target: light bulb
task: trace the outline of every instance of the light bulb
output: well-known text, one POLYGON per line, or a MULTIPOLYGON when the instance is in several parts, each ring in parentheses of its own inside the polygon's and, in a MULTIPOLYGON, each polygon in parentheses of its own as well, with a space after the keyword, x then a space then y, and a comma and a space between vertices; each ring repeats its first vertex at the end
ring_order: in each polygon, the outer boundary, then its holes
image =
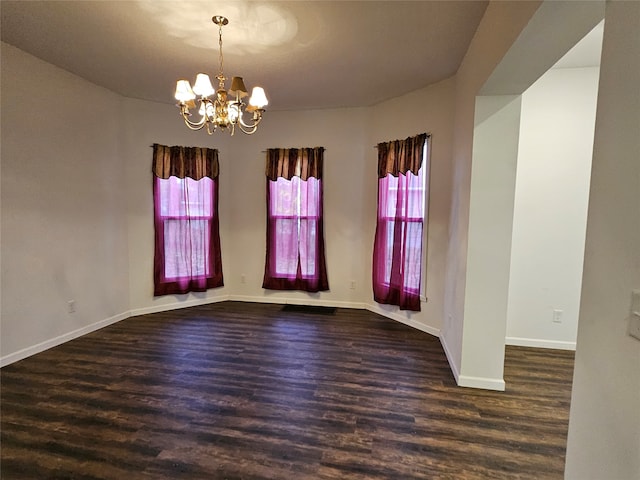
POLYGON ((196 98, 196 96, 192 89, 188 80, 178 80, 176 84, 175 96, 176 100, 180 101, 182 103, 186 103, 196 98))
POLYGON ((253 87, 252 94, 249 103, 250 105, 260 109, 264 108, 268 103, 263 87, 253 87))
POLYGON ((208 97, 214 94, 216 92, 212 86, 209 76, 200 72, 197 76, 196 81, 194 85, 193 90, 196 94, 204 97, 208 97))

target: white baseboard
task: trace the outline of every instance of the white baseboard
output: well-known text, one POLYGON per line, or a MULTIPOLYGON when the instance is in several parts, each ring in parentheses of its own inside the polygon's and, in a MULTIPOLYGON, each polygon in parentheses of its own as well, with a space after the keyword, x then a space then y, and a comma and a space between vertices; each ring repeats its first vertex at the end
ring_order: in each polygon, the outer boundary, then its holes
POLYGON ((221 302, 224 301, 229 300, 230 295, 221 295, 221 296, 205 298, 194 299, 181 302, 177 302, 152 306, 131 310, 129 316, 135 316, 161 312, 202 305, 221 302))
MULTIPOLYGON (((457 384, 462 387, 467 387, 501 391, 505 391, 505 383, 503 379, 498 379, 460 375, 459 367, 454 360, 444 337, 440 335, 440 330, 416 321, 401 313, 388 311, 375 304, 314 299, 310 298, 292 298, 264 296, 223 295, 216 297, 189 300, 131 310, 105 319, 5 356, 0 357, 0 368, 105 327, 130 317, 219 302, 228 300, 261 303, 270 303, 304 305, 328 306, 342 308, 364 309, 404 324, 421 331, 440 338, 443 349, 457 384)), ((512 337, 505 338, 507 345, 566 350, 576 350, 576 342, 569 342, 512 337)))
POLYGON ((383 316, 390 319, 394 320, 431 335, 437 337, 440 335, 440 330, 412 319, 401 313, 397 312, 390 312, 374 304, 365 304, 364 308, 369 311, 383 316))
MULTIPOLYGON (((194 299, 182 302, 176 302, 134 309, 94 323, 27 348, 18 351, 0 358, 0 368, 41 352, 130 317, 220 302, 228 300, 261 303, 269 303, 303 305, 325 306, 343 308, 364 309, 404 324, 421 331, 437 337, 440 333, 438 329, 420 323, 399 313, 387 311, 376 305, 357 302, 333 301, 325 299, 299 298, 292 298, 264 296, 221 295, 217 297, 194 299)), ((449 362, 453 369, 453 365, 445 347, 449 362)))
POLYGON ((362 309, 375 313, 407 325, 421 331, 435 336, 439 336, 439 330, 406 317, 399 313, 391 312, 385 310, 375 305, 357 302, 334 301, 325 299, 301 298, 289 298, 283 297, 230 295, 227 300, 261 303, 289 304, 296 305, 302 305, 323 306, 343 308, 362 309))
POLYGON ((130 316, 129 312, 125 312, 77 329, 73 331, 45 341, 18 351, 0 358, 0 367, 2 367, 39 353, 59 345, 107 326, 125 319, 130 316))
POLYGON ((459 371, 459 367, 455 361, 446 342, 445 336, 441 335, 440 334, 439 338, 444 351, 451 370, 454 376, 456 383, 459 384, 459 378, 460 376, 459 371))
POLYGON ((468 387, 473 388, 500 391, 504 391, 506 387, 505 383, 503 379, 499 379, 480 377, 476 377, 461 375, 459 375, 457 381, 458 386, 463 387, 468 387))
POLYGON ((506 337, 505 341, 506 345, 538 348, 553 349, 567 350, 576 351, 576 342, 557 341, 551 340, 534 339, 517 337, 506 337))
POLYGON ((322 306, 342 308, 364 309, 366 304, 355 302, 335 301, 324 299, 302 298, 292 298, 269 296, 255 296, 229 295, 227 300, 257 303, 284 304, 322 306))

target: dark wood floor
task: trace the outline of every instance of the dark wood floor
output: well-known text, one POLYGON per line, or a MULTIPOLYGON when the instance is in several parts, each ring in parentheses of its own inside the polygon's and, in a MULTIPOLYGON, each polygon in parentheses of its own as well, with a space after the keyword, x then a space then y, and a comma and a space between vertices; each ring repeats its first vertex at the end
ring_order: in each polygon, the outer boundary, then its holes
POLYGON ((414 479, 561 479, 563 474, 573 362, 573 352, 508 347, 505 371, 506 393, 457 388, 438 339, 366 311, 339 309, 334 316, 285 312, 277 305, 228 302, 132 318, 6 367, 1 370, 1 477, 5 479, 414 479))

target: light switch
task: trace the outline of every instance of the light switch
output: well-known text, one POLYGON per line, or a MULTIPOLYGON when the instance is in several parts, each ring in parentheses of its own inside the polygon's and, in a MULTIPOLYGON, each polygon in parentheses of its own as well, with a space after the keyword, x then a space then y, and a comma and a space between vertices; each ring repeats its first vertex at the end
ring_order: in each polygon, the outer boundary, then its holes
POLYGON ((634 311, 640 313, 640 290, 632 290, 632 300, 631 309, 632 313, 634 311))
POLYGON ((640 340, 640 290, 633 290, 632 293, 632 298, 630 315, 629 324, 629 335, 639 340, 640 340))

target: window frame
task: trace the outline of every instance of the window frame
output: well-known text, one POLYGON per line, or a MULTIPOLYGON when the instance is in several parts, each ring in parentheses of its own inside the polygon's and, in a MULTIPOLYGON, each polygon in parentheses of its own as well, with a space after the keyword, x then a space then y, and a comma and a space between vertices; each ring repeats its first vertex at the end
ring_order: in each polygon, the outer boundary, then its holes
MULTIPOLYGON (((296 209, 296 214, 280 214, 272 212, 272 205, 268 205, 268 212, 269 218, 275 221, 276 229, 279 220, 296 220, 297 238, 300 239, 300 234, 302 221, 309 221, 314 227, 315 231, 315 235, 318 235, 320 218, 319 214, 321 206, 320 204, 319 185, 314 185, 314 196, 315 204, 313 209, 316 214, 308 215, 301 215, 302 189, 303 182, 308 185, 309 181, 320 182, 317 178, 313 177, 303 180, 298 176, 294 176, 290 179, 279 177, 275 182, 270 180, 269 189, 273 185, 277 186, 272 191, 272 203, 278 196, 278 186, 280 181, 285 182, 289 182, 293 185, 294 181, 298 184, 295 189, 297 194, 295 203, 296 209)), ((314 251, 311 256, 307 255, 307 259, 311 258, 313 261, 313 271, 306 270, 307 273, 302 272, 302 264, 309 264, 300 258, 301 275, 303 279, 315 279, 318 273, 318 266, 316 261, 317 253, 317 244, 313 244, 314 251)), ((286 279, 291 277, 292 273, 284 271, 278 271, 278 249, 276 244, 275 249, 275 265, 273 269, 273 277, 280 278, 286 279)), ((300 242, 297 251, 298 255, 301 257, 300 242)), ((275 207, 280 204, 275 201, 275 207)))
MULTIPOLYGON (((164 238, 164 261, 162 277, 167 283, 197 277, 209 278, 213 269, 211 255, 211 229, 214 218, 214 196, 215 182, 206 176, 196 181, 188 177, 180 178, 173 175, 166 179, 155 177, 158 188, 160 201, 160 212, 156 215, 162 225, 164 238), (178 258, 174 251, 170 253, 167 240, 167 225, 172 223, 181 224, 186 224, 186 228, 191 228, 192 221, 203 221, 204 228, 203 233, 205 240, 203 247, 199 250, 205 254, 202 265, 196 263, 197 273, 190 275, 180 275, 176 269, 176 275, 169 275, 168 261, 170 257, 178 258), (187 188, 189 180, 196 183, 203 182, 202 185, 209 185, 204 193, 209 199, 209 206, 199 202, 188 201, 185 196, 180 196, 180 205, 174 206, 167 204, 172 200, 170 187, 163 189, 161 184, 165 182, 176 182, 181 184, 180 188, 187 188), (191 214, 191 210, 209 210, 209 214, 191 214), (163 214, 163 211, 171 212, 184 210, 185 215, 177 215, 173 213, 163 214), (199 266, 203 266, 203 272, 199 271, 199 266)), ((192 260, 191 265, 195 266, 192 260)))
MULTIPOLYGON (((420 302, 428 302, 427 293, 428 249, 428 236, 430 197, 431 135, 427 134, 422 153, 422 162, 419 171, 422 175, 422 183, 420 189, 422 192, 422 218, 416 217, 412 217, 409 219, 396 219, 395 215, 390 216, 388 210, 381 216, 378 205, 377 222, 383 221, 387 229, 389 224, 400 222, 404 224, 412 223, 412 220, 422 222, 422 228, 420 268, 420 286, 417 292, 413 289, 403 288, 403 292, 413 294, 418 294, 420 298, 420 302)), ((387 250, 393 249, 393 242, 386 242, 387 250)), ((391 287, 390 282, 384 280, 383 285, 387 288, 391 287)), ((396 187, 392 189, 388 189, 387 193, 393 190, 397 192, 397 182, 396 187)))
MULTIPOLYGON (((181 178, 173 175, 168 178, 162 178, 154 175, 153 181, 154 203, 154 271, 153 292, 154 296, 177 294, 186 294, 190 292, 204 292, 209 289, 224 286, 219 234, 218 195, 219 186, 216 178, 205 176, 197 180, 190 177, 181 178), (178 190, 180 205, 177 201, 171 202, 171 189, 163 186, 163 182, 199 182, 203 180, 208 186, 199 192, 187 202, 188 195, 178 190), (191 229, 186 235, 195 232, 195 250, 186 247, 180 255, 182 239, 173 235, 182 235, 183 229, 191 229), (203 211, 196 211, 201 207, 196 207, 194 213, 194 204, 203 207, 203 211), (202 227, 194 226, 194 221, 201 223, 202 227), (194 256, 198 263, 198 267, 194 268, 194 256), (175 224, 173 231, 167 226, 175 224), (173 246, 179 247, 174 251, 173 246)), ((183 184, 173 188, 188 188, 183 184)))

